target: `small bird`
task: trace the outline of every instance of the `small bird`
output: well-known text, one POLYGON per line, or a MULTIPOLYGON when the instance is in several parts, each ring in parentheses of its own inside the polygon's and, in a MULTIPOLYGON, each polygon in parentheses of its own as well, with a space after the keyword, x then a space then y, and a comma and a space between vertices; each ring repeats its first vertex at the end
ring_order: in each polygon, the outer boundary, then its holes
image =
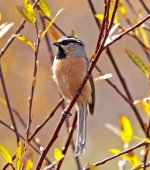
MULTIPOLYGON (((85 46, 83 42, 77 38, 76 38, 72 36, 63 36, 63 37, 58 40, 58 41, 53 43, 53 45, 57 46, 58 50, 54 60, 52 68, 53 72, 53 77, 56 82, 57 85, 60 92, 64 98, 67 102, 71 102, 74 97, 75 97, 76 93, 79 93, 79 88, 82 82, 83 81, 89 67, 90 63, 85 51, 85 46)), ((85 154, 86 134, 86 119, 87 113, 90 113, 92 116, 94 112, 95 100, 95 91, 93 79, 92 75, 91 74, 89 79, 86 83, 76 102, 76 107, 78 114, 77 133, 77 137, 75 151, 75 156, 78 156, 82 154, 85 154)))

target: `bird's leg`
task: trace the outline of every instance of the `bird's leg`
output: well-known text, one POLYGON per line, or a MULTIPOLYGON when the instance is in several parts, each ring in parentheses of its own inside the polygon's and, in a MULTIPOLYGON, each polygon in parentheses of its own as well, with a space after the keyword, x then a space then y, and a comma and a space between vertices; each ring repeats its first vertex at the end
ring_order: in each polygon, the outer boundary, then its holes
POLYGON ((83 94, 80 90, 80 88, 77 88, 75 92, 80 96, 83 96, 83 94))
POLYGON ((69 105, 62 111, 61 115, 62 113, 62 116, 64 116, 68 118, 71 116, 72 116, 72 114, 68 112, 67 111, 67 110, 69 106, 69 105))

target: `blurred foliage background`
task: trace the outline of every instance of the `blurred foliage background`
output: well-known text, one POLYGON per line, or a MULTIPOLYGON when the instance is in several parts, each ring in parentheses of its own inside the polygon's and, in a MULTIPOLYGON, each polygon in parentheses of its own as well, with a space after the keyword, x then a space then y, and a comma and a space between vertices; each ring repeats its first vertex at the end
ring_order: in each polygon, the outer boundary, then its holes
MULTIPOLYGON (((95 82, 96 92, 96 104, 95 113, 92 117, 88 115, 87 140, 87 147, 86 154, 80 157, 83 166, 88 162, 96 162, 110 155, 107 150, 110 148, 117 148, 121 150, 123 149, 123 142, 104 126, 108 123, 119 127, 118 121, 120 114, 124 114, 128 116, 132 123, 135 136, 143 137, 143 133, 137 120, 133 112, 127 103, 104 81, 99 81, 95 82)), ((34 60, 34 54, 31 48, 16 39, 9 48, 3 57, 1 61, 7 88, 12 107, 17 109, 27 123, 28 111, 28 98, 30 94, 32 79, 34 60)), ((86 45, 86 50, 89 57, 93 54, 99 34, 99 31, 96 25, 89 7, 87 0, 60 0, 47 0, 48 3, 51 10, 51 15, 54 16, 59 9, 64 8, 65 9, 55 22, 66 34, 70 34, 73 29, 77 35, 86 45)), ((33 103, 33 107, 32 111, 33 115, 33 120, 31 130, 33 131, 38 124, 49 114, 59 101, 59 94, 55 82, 51 79, 52 74, 50 57, 44 39, 43 39, 40 46, 38 70, 37 77, 37 81, 33 103)), ((124 50, 125 48, 136 52, 146 64, 148 62, 139 44, 133 39, 127 35, 115 44, 111 46, 111 49, 118 66, 126 81, 134 100, 137 99, 142 99, 148 95, 149 84, 145 76, 131 61, 124 50)), ((14 22, 14 25, 7 34, 0 39, 0 50, 2 48, 9 38, 15 31, 18 27, 23 19, 15 6, 22 4, 22 0, 0 0, 0 12, 2 15, 1 23, 6 22, 14 22)), ((15 135, 3 126, 0 124, 0 144, 5 146, 13 156, 16 150, 16 144, 15 135)), ((58 110, 53 118, 37 135, 41 141, 41 143, 44 147, 50 138, 56 126, 61 114, 61 110, 58 110)), ((114 75, 110 80, 122 91, 123 91, 122 87, 110 62, 107 55, 103 52, 102 56, 98 62, 99 67, 103 70, 104 73, 111 73, 114 75)), ((62 169, 68 170, 70 169, 75 170, 76 168, 71 148, 69 150, 64 162, 62 169)), ((34 28, 31 24, 27 23, 21 34, 28 38, 34 42, 36 37, 34 28)), ((67 130, 64 124, 59 137, 58 140, 54 143, 53 148, 57 147, 62 148, 67 138, 67 130)), ((6 106, 0 103, 0 119, 11 125, 9 114, 6 106)), ((112 169, 117 169, 118 165, 116 159, 100 167, 105 170, 112 169)), ((146 13, 138 0, 130 0, 131 4, 136 5, 135 9, 137 12, 141 11, 143 16, 146 16, 146 13)), ((103 13, 103 1, 97 0, 92 0, 98 13, 103 13)), ((133 25, 137 22, 125 1, 122 1, 127 9, 127 15, 133 25)), ((122 16, 119 14, 119 23, 125 28, 129 27, 122 16)), ((25 136, 25 130, 19 122, 17 125, 21 133, 25 136)), ((49 160, 54 160, 52 149, 48 154, 49 160)), ((0 170, 3 166, 4 160, 0 155, 0 170)), ((1 84, 0 85, 0 97, 4 98, 4 96, 1 84)), ((146 120, 147 116, 142 112, 142 117, 146 120)), ((94 75, 95 77, 99 76, 97 72, 94 70, 94 75)), ((132 144, 138 143, 134 139, 131 143, 132 144)), ((149 7, 150 5, 150 1, 145 1, 149 7)), ((34 153, 34 161, 38 158, 34 153)), ((37 26, 42 28, 40 21, 37 26)), ((76 138, 76 134, 74 134, 74 138, 76 138)), ((54 47, 54 53, 56 52, 54 47)))

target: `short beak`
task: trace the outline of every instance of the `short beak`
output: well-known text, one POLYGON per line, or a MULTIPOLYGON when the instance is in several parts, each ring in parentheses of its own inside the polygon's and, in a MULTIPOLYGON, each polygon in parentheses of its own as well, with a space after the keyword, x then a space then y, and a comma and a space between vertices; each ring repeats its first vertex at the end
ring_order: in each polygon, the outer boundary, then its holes
POLYGON ((60 45, 60 43, 58 42, 54 42, 53 45, 59 47, 60 45))

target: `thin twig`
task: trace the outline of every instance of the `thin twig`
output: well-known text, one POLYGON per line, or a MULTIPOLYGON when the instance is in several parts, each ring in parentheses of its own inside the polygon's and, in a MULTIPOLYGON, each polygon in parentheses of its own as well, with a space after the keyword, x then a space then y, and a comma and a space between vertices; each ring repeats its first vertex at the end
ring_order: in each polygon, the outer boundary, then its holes
POLYGON ((149 19, 150 19, 150 15, 147 16, 141 21, 129 28, 125 31, 122 33, 118 35, 118 37, 111 42, 107 44, 106 44, 104 48, 106 49, 107 48, 111 45, 115 43, 115 42, 119 40, 124 36, 128 34, 130 32, 139 27, 145 22, 149 19))
POLYGON ((62 150, 62 152, 64 156, 58 163, 56 169, 57 170, 59 170, 62 164, 66 154, 69 146, 71 142, 74 131, 75 131, 77 119, 77 114, 76 112, 71 128, 69 129, 69 133, 68 138, 65 145, 62 150))
POLYGON ((40 125, 36 127, 36 129, 29 138, 29 141, 31 141, 35 136, 43 127, 53 116, 56 111, 60 106, 64 100, 63 97, 54 109, 50 114, 40 125))
MULTIPOLYGON (((94 164, 95 166, 99 166, 108 162, 109 161, 114 159, 122 155, 130 152, 145 145, 146 145, 146 143, 142 141, 143 142, 141 142, 134 146, 128 149, 127 149, 124 151, 118 154, 116 154, 101 161, 94 164)), ((89 170, 85 168, 84 170, 89 170)))
POLYGON ((31 93, 29 99, 29 105, 28 120, 28 125, 26 131, 26 143, 30 142, 29 141, 30 130, 32 119, 32 109, 33 99, 35 88, 36 80, 37 70, 38 60, 38 56, 40 41, 39 32, 37 28, 37 24, 35 23, 36 32, 37 40, 37 41, 35 45, 36 46, 35 49, 36 47, 35 54, 34 65, 33 78, 32 82, 31 93))
POLYGON ((8 109, 12 124, 13 124, 14 129, 16 137, 17 143, 19 143, 19 135, 17 127, 13 113, 11 109, 11 106, 10 101, 6 87, 5 81, 3 75, 1 64, 0 62, 0 76, 3 89, 4 94, 5 96, 6 102, 8 109))
POLYGON ((143 6, 145 10, 146 10, 148 14, 150 14, 150 10, 147 6, 143 0, 139 0, 143 6))
MULTIPOLYGON (((14 34, 9 38, 7 42, 1 50, 0 53, 0 59, 6 51, 13 41, 15 37, 14 35, 17 34, 23 29, 26 22, 26 20, 23 20, 23 21, 18 28, 14 34)), ((35 8, 37 4, 39 1, 40 0, 36 0, 34 4, 33 3, 33 8, 35 8)))

